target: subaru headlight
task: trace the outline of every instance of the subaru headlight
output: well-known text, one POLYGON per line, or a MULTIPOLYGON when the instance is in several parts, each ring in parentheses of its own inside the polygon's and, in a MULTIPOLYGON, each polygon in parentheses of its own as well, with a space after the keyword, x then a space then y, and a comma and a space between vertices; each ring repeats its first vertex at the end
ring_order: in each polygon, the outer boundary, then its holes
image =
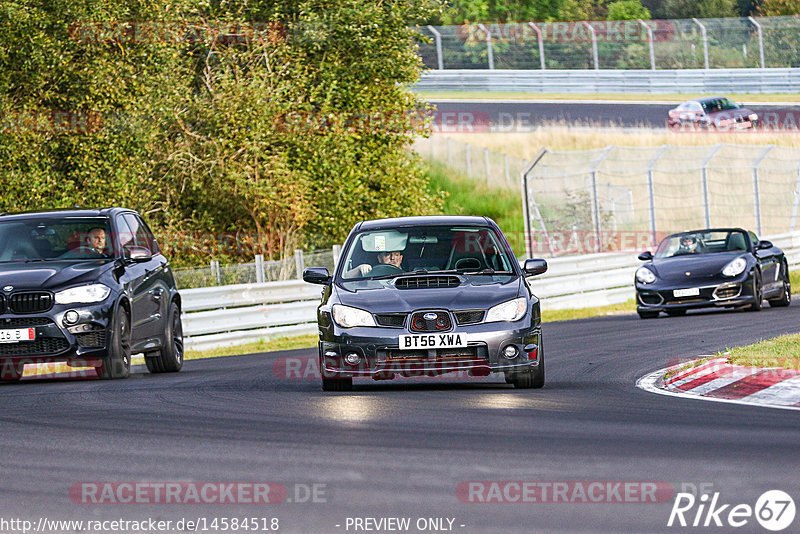
POLYGON ((644 284, 648 284, 653 283, 656 279, 655 274, 649 269, 645 267, 640 267, 636 272, 635 276, 637 281, 644 284))
POLYGON ((106 299, 111 291, 110 288, 102 284, 91 284, 89 285, 79 286, 63 290, 55 293, 55 303, 60 304, 89 303, 100 302, 106 299))
POLYGON ((737 276, 745 270, 747 263, 744 257, 739 257, 726 264, 722 271, 723 276, 732 277, 737 276))
POLYGON ((335 304, 332 308, 333 319, 341 328, 349 328, 359 326, 376 326, 373 316, 368 311, 339 304, 335 304))
POLYGON ((525 296, 496 305, 489 309, 484 322, 489 322, 506 321, 511 322, 519 320, 525 313, 527 309, 527 304, 525 296))

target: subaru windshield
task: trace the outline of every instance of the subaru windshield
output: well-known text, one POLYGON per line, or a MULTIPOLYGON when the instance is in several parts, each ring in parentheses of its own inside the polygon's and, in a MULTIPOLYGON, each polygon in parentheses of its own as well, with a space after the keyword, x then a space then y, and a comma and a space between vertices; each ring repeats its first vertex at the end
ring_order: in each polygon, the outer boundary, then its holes
POLYGON ((344 261, 340 276, 345 281, 390 279, 402 274, 441 274, 450 273, 470 275, 513 275, 515 260, 506 248, 504 239, 489 227, 431 225, 423 227, 400 227, 391 229, 369 230, 358 234, 344 254, 344 261))

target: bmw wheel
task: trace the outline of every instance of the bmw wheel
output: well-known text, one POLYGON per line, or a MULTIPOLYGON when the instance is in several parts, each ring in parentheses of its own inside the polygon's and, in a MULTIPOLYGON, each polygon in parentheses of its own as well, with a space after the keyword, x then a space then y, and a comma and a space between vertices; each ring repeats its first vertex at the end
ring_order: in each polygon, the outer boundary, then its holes
POLYGON ((180 309, 175 302, 170 304, 169 312, 167 316, 168 320, 165 327, 164 343, 160 349, 149 353, 145 355, 145 363, 150 373, 178 372, 182 368, 184 357, 184 348, 182 324, 180 313, 180 309))
POLYGON ((114 316, 111 337, 107 356, 101 365, 96 370, 99 378, 104 379, 117 379, 126 378, 130 376, 131 356, 131 340, 130 321, 128 313, 126 309, 120 306, 114 316))

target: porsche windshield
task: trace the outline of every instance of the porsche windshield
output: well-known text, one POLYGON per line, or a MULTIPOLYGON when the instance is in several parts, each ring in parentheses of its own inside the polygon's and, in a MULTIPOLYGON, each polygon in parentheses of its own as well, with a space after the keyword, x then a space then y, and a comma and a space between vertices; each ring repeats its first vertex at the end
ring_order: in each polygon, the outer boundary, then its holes
POLYGON ((702 232, 690 232, 669 236, 662 241, 655 254, 655 258, 667 258, 684 255, 703 254, 725 252, 748 251, 746 235, 741 231, 704 231, 702 232))
POLYGON ((340 275, 343 280, 375 280, 389 278, 406 273, 436 273, 449 272, 480 275, 514 274, 513 259, 506 249, 504 239, 490 227, 452 226, 428 226, 364 231, 356 236, 348 250, 344 251, 344 265, 340 275))
POLYGON ((60 260, 101 259, 114 257, 110 247, 111 243, 108 219, 99 217, 81 218, 30 218, 0 221, 0 262, 60 260))

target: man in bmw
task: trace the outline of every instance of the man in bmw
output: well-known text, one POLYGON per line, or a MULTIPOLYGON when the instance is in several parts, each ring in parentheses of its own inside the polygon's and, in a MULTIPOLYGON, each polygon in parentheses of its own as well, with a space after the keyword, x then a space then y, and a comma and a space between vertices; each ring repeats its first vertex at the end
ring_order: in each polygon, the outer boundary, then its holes
POLYGON ((0 380, 15 381, 21 379, 26 363, 65 362, 71 366, 94 367, 101 378, 126 378, 130 373, 131 354, 143 352, 149 372, 179 371, 183 362, 183 343, 180 313, 180 298, 167 260, 162 254, 150 230, 136 212, 120 208, 96 210, 69 210, 0 215, 0 380))
POLYGON ((304 270, 304 281, 325 285, 318 312, 320 369, 323 390, 351 390, 354 376, 386 381, 397 377, 435 376, 461 371, 477 377, 503 372, 506 382, 520 388, 539 388, 544 385, 545 373, 539 302, 526 283, 525 277, 544 273, 547 268, 545 260, 527 260, 522 269, 501 231, 491 219, 480 217, 430 216, 375 220, 358 223, 347 237, 340 260, 332 276, 325 268, 314 267, 304 270), (385 261, 401 251, 398 262, 385 261))

